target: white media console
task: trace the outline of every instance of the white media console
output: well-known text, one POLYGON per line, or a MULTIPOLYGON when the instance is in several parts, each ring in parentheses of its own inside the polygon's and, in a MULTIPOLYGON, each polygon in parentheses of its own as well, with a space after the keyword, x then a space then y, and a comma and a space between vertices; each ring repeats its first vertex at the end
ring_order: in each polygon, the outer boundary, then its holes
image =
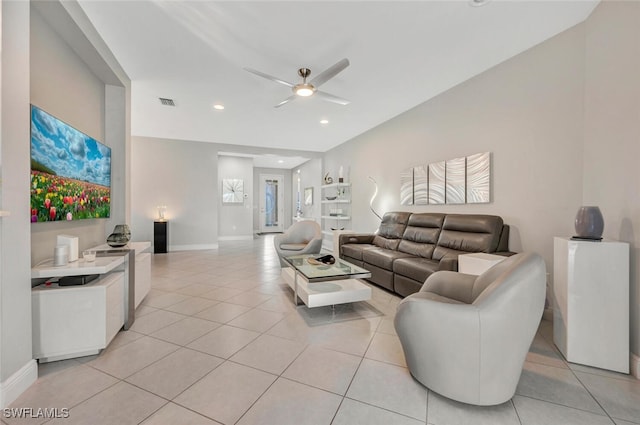
POLYGON ((150 242, 133 242, 120 249, 113 249, 107 245, 94 247, 100 253, 94 262, 87 262, 81 259, 60 267, 54 267, 51 262, 42 264, 33 268, 31 278, 50 278, 99 274, 99 278, 85 285, 73 286, 60 286, 56 283, 44 284, 32 288, 33 357, 41 362, 53 361, 95 354, 107 346, 121 328, 128 329, 135 319, 135 309, 150 290, 150 242), (129 264, 129 249, 135 252, 135 264, 129 264))

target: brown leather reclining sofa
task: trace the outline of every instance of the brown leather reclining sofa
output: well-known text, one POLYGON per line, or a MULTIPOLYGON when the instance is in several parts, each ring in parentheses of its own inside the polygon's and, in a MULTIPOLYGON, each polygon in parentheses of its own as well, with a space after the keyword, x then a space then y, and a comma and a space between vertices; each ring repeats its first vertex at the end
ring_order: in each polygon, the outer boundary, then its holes
POLYGON ((390 212, 385 214, 376 234, 341 234, 339 238, 340 258, 371 271, 370 281, 403 296, 407 296, 419 290, 428 276, 439 270, 458 271, 458 254, 481 252, 507 256, 514 254, 508 250, 509 228, 499 216, 485 215, 395 212, 390 212))

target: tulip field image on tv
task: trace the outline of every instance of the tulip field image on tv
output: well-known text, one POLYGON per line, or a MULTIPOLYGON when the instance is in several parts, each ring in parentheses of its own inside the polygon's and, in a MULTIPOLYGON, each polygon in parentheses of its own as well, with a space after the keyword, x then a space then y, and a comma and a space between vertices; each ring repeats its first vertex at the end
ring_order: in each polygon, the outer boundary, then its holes
POLYGON ((37 107, 32 105, 31 110, 31 182, 30 191, 31 195, 30 208, 31 222, 65 221, 95 218, 108 218, 110 214, 111 158, 111 149, 105 145, 79 131, 37 107))

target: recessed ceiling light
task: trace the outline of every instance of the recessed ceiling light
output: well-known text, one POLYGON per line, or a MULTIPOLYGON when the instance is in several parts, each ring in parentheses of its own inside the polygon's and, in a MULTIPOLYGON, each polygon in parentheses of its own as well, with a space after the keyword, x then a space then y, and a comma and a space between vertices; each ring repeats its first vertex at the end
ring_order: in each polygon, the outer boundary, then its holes
POLYGON ((483 6, 490 2, 492 0, 469 0, 468 4, 473 7, 478 7, 483 6))
POLYGON ((220 104, 214 104, 213 107, 214 109, 219 110, 223 110, 225 109, 224 105, 220 104))
POLYGON ((326 119, 322 119, 321 121, 320 119, 320 123, 324 125, 328 124, 330 122, 326 119))
POLYGON ((281 159, 277 161, 279 164, 285 163, 283 162, 285 161, 281 159))

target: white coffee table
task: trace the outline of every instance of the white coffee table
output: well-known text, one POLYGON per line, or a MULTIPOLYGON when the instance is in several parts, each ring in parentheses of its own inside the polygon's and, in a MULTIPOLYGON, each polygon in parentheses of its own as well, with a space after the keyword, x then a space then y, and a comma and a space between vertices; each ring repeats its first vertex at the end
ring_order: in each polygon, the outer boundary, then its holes
POLYGON ((370 272, 343 260, 337 259, 334 265, 312 265, 306 259, 315 257, 319 255, 298 255, 284 258, 291 266, 282 269, 282 277, 294 291, 294 302, 297 306, 299 297, 308 308, 370 300, 372 295, 371 288, 357 279, 372 277, 370 272))

